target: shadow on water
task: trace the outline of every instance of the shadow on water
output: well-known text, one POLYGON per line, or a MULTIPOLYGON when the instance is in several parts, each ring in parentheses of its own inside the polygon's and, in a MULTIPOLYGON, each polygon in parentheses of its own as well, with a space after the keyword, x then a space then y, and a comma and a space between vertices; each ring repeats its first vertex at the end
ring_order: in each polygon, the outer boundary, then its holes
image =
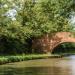
POLYGON ((67 69, 59 67, 29 67, 25 68, 27 67, 23 68, 13 68, 9 67, 11 68, 7 67, 9 68, 0 68, 0 75, 72 75, 69 73, 69 69, 67 69))

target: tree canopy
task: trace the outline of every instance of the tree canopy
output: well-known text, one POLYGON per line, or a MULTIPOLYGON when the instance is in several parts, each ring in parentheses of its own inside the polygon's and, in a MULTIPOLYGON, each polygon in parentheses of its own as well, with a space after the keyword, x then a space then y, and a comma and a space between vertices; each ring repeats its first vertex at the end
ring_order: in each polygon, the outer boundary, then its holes
MULTIPOLYGON (((65 31, 74 31, 74 25, 71 24, 70 21, 72 13, 73 12, 75 12, 75 1, 73 0, 0 0, 0 40, 1 40, 5 38, 7 40, 8 44, 10 40, 8 39, 13 39, 13 41, 19 40, 18 41, 24 44, 26 41, 26 40, 30 38, 39 36, 44 34, 56 32, 65 31)), ((5 44, 7 43, 5 42, 4 42, 5 44)), ((4 47, 4 44, 3 45, 4 47)), ((18 44, 17 45, 18 47, 18 44)))

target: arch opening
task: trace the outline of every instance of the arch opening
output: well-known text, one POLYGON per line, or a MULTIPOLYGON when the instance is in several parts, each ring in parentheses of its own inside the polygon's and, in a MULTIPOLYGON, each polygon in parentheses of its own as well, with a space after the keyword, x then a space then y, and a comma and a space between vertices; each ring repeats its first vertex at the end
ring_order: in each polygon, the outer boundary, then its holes
POLYGON ((73 42, 65 42, 63 43, 62 43, 58 45, 54 48, 52 52, 53 54, 57 54, 68 53, 75 53, 75 43, 73 42))

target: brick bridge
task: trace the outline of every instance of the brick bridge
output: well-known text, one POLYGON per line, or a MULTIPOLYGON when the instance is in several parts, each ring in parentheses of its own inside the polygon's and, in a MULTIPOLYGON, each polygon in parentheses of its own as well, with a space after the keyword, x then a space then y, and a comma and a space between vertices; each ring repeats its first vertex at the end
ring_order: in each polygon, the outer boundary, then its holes
POLYGON ((32 47, 35 53, 36 52, 40 52, 38 53, 42 52, 47 53, 48 52, 52 52, 56 46, 57 47, 59 44, 67 42, 74 42, 75 44, 75 39, 72 33, 68 32, 56 32, 58 33, 47 34, 39 38, 33 39, 32 43, 32 47))

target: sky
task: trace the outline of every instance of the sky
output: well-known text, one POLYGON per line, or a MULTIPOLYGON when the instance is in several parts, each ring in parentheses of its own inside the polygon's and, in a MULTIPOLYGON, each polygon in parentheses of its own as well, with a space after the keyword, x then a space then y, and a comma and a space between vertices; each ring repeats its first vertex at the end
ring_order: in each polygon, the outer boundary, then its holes
POLYGON ((12 10, 8 10, 5 14, 5 16, 9 17, 11 20, 16 20, 16 16, 17 12, 16 9, 10 9, 12 10))

